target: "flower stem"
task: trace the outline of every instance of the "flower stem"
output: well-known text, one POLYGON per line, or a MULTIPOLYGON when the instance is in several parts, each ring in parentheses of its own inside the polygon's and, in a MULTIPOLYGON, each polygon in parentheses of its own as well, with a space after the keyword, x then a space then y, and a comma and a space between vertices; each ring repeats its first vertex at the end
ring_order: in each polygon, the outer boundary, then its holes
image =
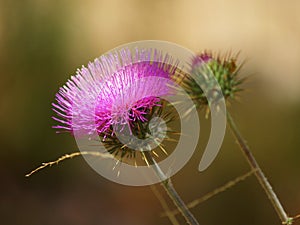
POLYGON ((290 219, 284 209, 280 201, 274 191, 271 185, 262 171, 246 142, 242 136, 235 123, 229 112, 227 112, 227 120, 232 132, 236 139, 243 153, 251 168, 256 171, 255 174, 259 182, 267 195, 278 215, 283 225, 289 223, 290 219))
POLYGON ((170 209, 167 203, 162 195, 156 187, 155 185, 151 185, 150 187, 152 190, 152 191, 156 196, 160 202, 162 207, 163 207, 164 211, 164 215, 166 215, 169 219, 173 225, 180 225, 176 218, 176 215, 172 214, 170 209))
POLYGON ((146 159, 153 167, 156 173, 162 181, 161 184, 164 188, 169 196, 177 207, 186 220, 187 223, 191 225, 199 225, 198 221, 195 218, 177 192, 174 187, 170 178, 167 178, 166 176, 156 162, 151 155, 152 154, 148 151, 144 151, 146 152, 143 152, 146 159))

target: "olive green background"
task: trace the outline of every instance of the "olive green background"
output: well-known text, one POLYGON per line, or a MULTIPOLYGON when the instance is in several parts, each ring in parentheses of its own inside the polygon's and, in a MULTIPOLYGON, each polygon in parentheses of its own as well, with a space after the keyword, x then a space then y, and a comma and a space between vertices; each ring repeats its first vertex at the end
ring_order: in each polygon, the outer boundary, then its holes
MULTIPOLYGON (((107 1, 51 0, 0 0, 0 115, 1 161, 0 212, 1 224, 28 225, 70 225, 123 224, 138 225, 171 224, 167 218, 160 216, 163 209, 149 187, 127 187, 106 180, 93 171, 81 157, 44 170, 26 179, 25 174, 43 162, 55 159, 64 154, 78 150, 73 137, 67 134, 56 134, 51 126, 55 124, 52 120, 51 104, 58 89, 78 68, 118 45, 137 40, 152 39, 171 41, 195 51, 206 49, 224 52, 228 50, 235 52, 241 49, 241 58, 248 60, 242 75, 252 75, 238 101, 232 101, 228 109, 232 114, 287 211, 292 216, 300 213, 300 81, 300 2, 296 0, 286 1, 206 1, 186 0, 162 1, 114 0, 107 1)), ((255 177, 250 177, 246 181, 192 209, 200 224, 247 225, 281 224, 255 177)), ((220 153, 212 165, 201 174, 197 169, 209 132, 209 123, 201 113, 201 133, 199 147, 192 159, 173 179, 176 188, 186 202, 190 202, 250 169, 228 130, 220 153)), ((179 215, 178 220, 185 225, 184 219, 179 215)), ((168 198, 159 185, 155 185, 160 191, 168 198)), ((168 201, 173 209, 172 202, 168 201)))

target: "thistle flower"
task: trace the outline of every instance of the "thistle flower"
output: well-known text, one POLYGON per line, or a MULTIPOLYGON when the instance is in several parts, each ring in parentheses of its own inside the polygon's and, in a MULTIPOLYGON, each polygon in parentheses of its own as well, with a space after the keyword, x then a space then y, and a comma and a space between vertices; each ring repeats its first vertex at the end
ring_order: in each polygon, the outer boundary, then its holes
MULTIPOLYGON (((187 92, 195 102, 198 107, 206 106, 209 102, 203 91, 198 84, 199 83, 210 87, 206 89, 214 91, 214 84, 208 80, 204 80, 207 76, 202 74, 208 73, 212 73, 221 89, 223 95, 225 99, 231 98, 232 99, 235 97, 237 92, 241 91, 240 85, 244 82, 245 78, 239 78, 238 73, 241 68, 243 64, 238 64, 237 59, 239 54, 233 55, 229 54, 222 56, 220 54, 216 55, 209 51, 205 51, 196 56, 192 61, 192 72, 197 75, 197 79, 200 79, 198 83, 190 76, 188 74, 181 78, 181 84, 187 92)), ((214 96, 214 101, 218 100, 218 92, 214 96)))
MULTIPOLYGON (((60 124, 53 127, 62 130, 66 130, 72 133, 79 132, 83 135, 87 135, 97 132, 99 136, 103 137, 102 141, 109 146, 109 152, 117 154, 120 150, 122 157, 128 153, 133 154, 133 151, 124 144, 120 143, 114 132, 113 126, 116 125, 128 126, 134 135, 140 135, 137 133, 145 133, 146 131, 140 129, 140 125, 137 129, 137 123, 146 124, 151 118, 148 116, 153 114, 155 108, 162 107, 161 100, 158 96, 162 96, 170 94, 167 82, 171 75, 175 73, 176 67, 173 62, 172 58, 155 50, 148 49, 138 50, 134 53, 128 49, 123 49, 116 53, 104 56, 85 66, 78 70, 76 75, 71 77, 63 87, 61 87, 56 95, 56 103, 53 103, 53 111, 58 115, 52 118, 60 123, 60 124), (146 82, 142 79, 149 77, 163 78, 167 79, 151 79, 146 82)), ((145 125, 144 129, 148 129, 145 125)))

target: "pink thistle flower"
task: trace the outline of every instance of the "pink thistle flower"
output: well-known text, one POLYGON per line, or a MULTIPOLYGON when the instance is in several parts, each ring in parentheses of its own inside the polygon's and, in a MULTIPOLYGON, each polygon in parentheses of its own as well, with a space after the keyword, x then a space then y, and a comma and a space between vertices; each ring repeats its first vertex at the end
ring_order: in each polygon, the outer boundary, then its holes
POLYGON ((152 49, 137 49, 134 53, 128 49, 123 49, 119 51, 108 55, 102 56, 89 63, 87 67, 83 67, 77 71, 76 75, 71 77, 63 87, 61 87, 56 95, 56 103, 53 103, 53 111, 58 115, 52 118, 59 122, 54 128, 63 129, 72 132, 80 131, 84 134, 90 134, 96 131, 99 133, 105 133, 110 131, 112 125, 129 124, 137 120, 146 121, 145 115, 148 109, 159 104, 160 98, 155 96, 163 96, 170 93, 167 82, 171 75, 175 73, 176 67, 169 56, 152 49), (145 79, 150 77, 159 78, 157 79, 145 79))

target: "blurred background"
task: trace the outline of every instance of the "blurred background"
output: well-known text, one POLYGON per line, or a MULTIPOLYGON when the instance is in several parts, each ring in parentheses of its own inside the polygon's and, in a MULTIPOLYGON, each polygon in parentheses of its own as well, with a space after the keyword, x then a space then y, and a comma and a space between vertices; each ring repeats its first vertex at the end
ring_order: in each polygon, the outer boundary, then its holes
MULTIPOLYGON (((128 0, 112 0, 108 1, 94 0, 28 0, 24 1, 10 0, 0 0, 0 128, 1 148, 0 169, 2 176, 0 190, 0 208, 1 224, 28 225, 78 225, 121 224, 140 225, 171 224, 167 218, 159 216, 164 210, 149 187, 127 187, 106 180, 93 171, 82 158, 76 158, 42 171, 26 179, 25 174, 43 162, 55 159, 66 153, 78 151, 73 136, 66 134, 56 134, 51 126, 55 124, 52 120, 51 104, 57 91, 78 68, 116 46, 137 40, 152 39, 171 41, 197 52, 206 49, 224 52, 230 50, 234 52, 241 50, 241 59, 247 60, 243 75, 252 75, 239 99, 228 108, 237 122, 265 173, 273 185, 287 212, 292 216, 300 213, 300 72, 300 0, 282 1, 258 0, 249 1, 155 0, 150 1, 128 0)), ((281 224, 277 216, 254 176, 192 209, 200 224, 247 225, 281 224)), ((248 171, 249 167, 228 130, 222 149, 214 163, 201 174, 197 169, 209 132, 208 122, 202 117, 201 136, 198 150, 190 161, 173 179, 176 188, 186 202, 192 201, 228 181, 248 171)), ((178 220, 185 225, 184 219, 177 215, 178 220)), ((159 190, 163 191, 160 186, 156 185, 159 190)))

